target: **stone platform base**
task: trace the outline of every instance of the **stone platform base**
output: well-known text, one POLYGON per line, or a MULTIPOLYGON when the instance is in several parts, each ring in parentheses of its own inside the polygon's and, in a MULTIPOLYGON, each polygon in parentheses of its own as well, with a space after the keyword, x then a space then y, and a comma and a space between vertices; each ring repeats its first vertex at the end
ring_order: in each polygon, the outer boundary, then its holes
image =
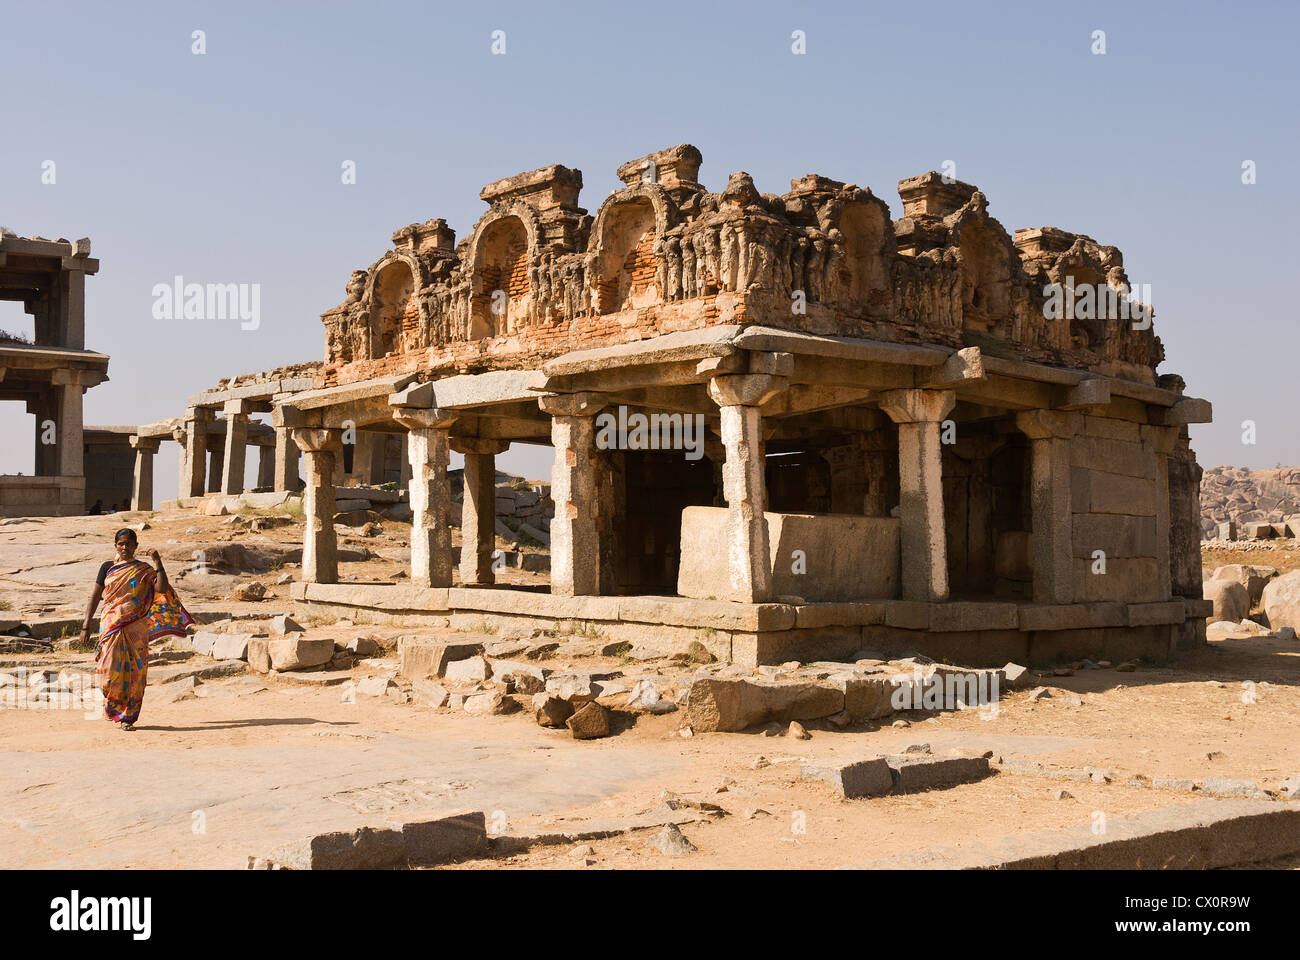
POLYGON ((504 635, 541 629, 577 632, 614 644, 629 643, 634 654, 668 655, 686 650, 696 640, 719 659, 750 667, 796 660, 844 659, 863 649, 893 656, 920 653, 940 661, 975 667, 997 667, 1011 661, 1036 667, 1086 657, 1094 659, 1168 661, 1176 651, 1203 641, 1207 601, 1177 599, 1165 602, 1046 605, 987 602, 934 603, 899 601, 791 604, 749 604, 660 596, 564 598, 522 589, 422 588, 398 584, 292 584, 295 614, 343 616, 357 622, 479 630, 493 624, 504 635))

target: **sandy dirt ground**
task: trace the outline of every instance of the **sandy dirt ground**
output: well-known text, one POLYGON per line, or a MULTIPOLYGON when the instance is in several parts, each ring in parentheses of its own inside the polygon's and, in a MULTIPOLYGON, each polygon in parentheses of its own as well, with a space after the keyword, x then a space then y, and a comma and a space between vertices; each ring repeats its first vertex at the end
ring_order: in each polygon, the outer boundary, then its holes
MULTIPOLYGON (((283 843, 326 830, 398 824, 466 809, 484 811, 492 837, 575 835, 672 805, 698 818, 680 827, 699 852, 671 859, 648 845, 651 829, 600 839, 532 845, 527 851, 459 864, 453 868, 835 868, 934 846, 981 842, 1032 829, 1076 827, 1161 806, 1200 801, 1201 793, 1139 786, 1158 777, 1247 779, 1270 791, 1300 767, 1300 645, 1265 637, 1227 637, 1171 665, 1143 665, 1134 673, 1090 669, 1041 679, 1055 696, 1034 701, 1026 691, 1006 692, 997 712, 903 713, 907 726, 808 724, 811 740, 793 739, 776 728, 682 737, 683 714, 626 716, 617 736, 585 742, 535 724, 528 712, 482 717, 381 697, 351 696, 302 676, 243 674, 199 682, 192 697, 176 699, 170 677, 212 660, 159 650, 139 725, 129 733, 80 708, 0 710, 0 867, 240 867, 283 843), (926 793, 861 800, 837 800, 825 785, 798 779, 802 760, 869 757, 921 744, 935 754, 990 750, 1000 771, 984 781, 926 793), (1108 769, 1109 784, 1071 778, 1084 765, 1108 769), (1011 769, 1026 759, 1043 764, 1046 776, 1011 769)), ((122 516, 0 525, 0 619, 79 617, 93 575, 122 516)), ((236 629, 258 629, 272 614, 288 611, 287 588, 274 581, 297 566, 282 557, 257 574, 186 574, 177 585, 191 610, 253 615, 236 629), (235 583, 265 582, 275 595, 256 604, 225 600, 235 583)), ((293 523, 256 533, 227 519, 157 514, 140 535, 142 549, 157 545, 173 570, 201 543, 237 543, 273 558, 300 545, 301 526, 293 523)), ((385 523, 383 533, 340 541, 382 558, 343 564, 344 576, 387 580, 405 561, 402 525, 385 523)), ((308 627, 317 636, 373 636, 390 652, 352 667, 353 678, 396 673, 395 637, 420 631, 322 622, 308 627)), ((565 660, 563 653, 544 667, 597 666, 676 683, 691 668, 667 661, 565 660)), ((88 671, 88 652, 0 655, 0 672, 20 664, 88 671)))

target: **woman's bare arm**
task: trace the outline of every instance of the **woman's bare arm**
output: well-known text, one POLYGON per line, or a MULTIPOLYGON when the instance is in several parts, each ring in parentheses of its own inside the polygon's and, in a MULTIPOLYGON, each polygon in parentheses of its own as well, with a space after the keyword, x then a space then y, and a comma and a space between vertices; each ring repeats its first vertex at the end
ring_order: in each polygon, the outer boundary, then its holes
POLYGON ((157 593, 165 593, 170 589, 168 576, 164 568, 158 551, 155 549, 149 551, 148 555, 153 563, 156 574, 155 589, 157 593))
POLYGON ((102 597, 104 588, 102 584, 96 583, 92 592, 83 620, 83 626, 80 632, 80 638, 83 642, 88 640, 91 628, 91 624, 102 597))

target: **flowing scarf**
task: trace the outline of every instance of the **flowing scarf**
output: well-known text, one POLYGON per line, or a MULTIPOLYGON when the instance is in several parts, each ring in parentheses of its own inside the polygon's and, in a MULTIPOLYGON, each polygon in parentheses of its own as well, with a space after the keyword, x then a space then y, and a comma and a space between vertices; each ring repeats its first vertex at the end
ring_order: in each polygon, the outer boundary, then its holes
POLYGON ((104 604, 100 619, 100 643, 122 628, 141 619, 145 619, 150 641, 169 636, 186 636, 185 628, 194 622, 171 588, 162 593, 156 590, 156 572, 147 563, 135 559, 114 564, 105 575, 104 604))

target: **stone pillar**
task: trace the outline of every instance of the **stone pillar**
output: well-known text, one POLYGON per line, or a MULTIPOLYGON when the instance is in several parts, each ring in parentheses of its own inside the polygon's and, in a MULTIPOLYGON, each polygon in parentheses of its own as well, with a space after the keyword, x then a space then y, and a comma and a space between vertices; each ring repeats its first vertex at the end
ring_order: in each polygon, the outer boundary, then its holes
POLYGON ((172 438, 178 445, 178 488, 177 493, 178 501, 183 499, 189 495, 189 479, 187 471, 187 460, 186 456, 188 432, 183 426, 172 429, 172 438))
POLYGON ((226 401, 224 408, 226 427, 225 446, 220 489, 224 495, 238 495, 244 492, 249 411, 247 402, 239 399, 226 401))
POLYGON ((294 428, 293 435, 295 442, 305 455, 307 474, 304 496, 305 534, 302 561, 302 581, 309 583, 337 583, 337 543, 333 520, 335 509, 334 466, 341 449, 341 430, 320 428, 294 428))
POLYGON ((423 587, 450 587, 452 583, 452 557, 450 513, 451 494, 448 474, 449 446, 448 432, 455 419, 450 413, 437 409, 405 408, 394 412, 393 418, 407 429, 407 448, 413 474, 408 495, 412 513, 411 554, 411 583, 423 587))
POLYGON ((65 368, 52 371, 52 383, 60 387, 57 426, 56 452, 59 476, 70 477, 84 477, 83 416, 83 390, 81 382, 81 370, 65 368))
POLYGON ((264 444, 258 446, 258 466, 256 487, 264 489, 274 489, 275 467, 275 449, 273 445, 264 444))
POLYGON ((1079 415, 1062 411, 1031 410, 1017 413, 1016 425, 1031 441, 1031 485, 1033 598, 1036 603, 1069 603, 1074 601, 1073 521, 1071 491, 1071 443, 1079 425, 1079 415))
POLYGON ((914 389, 884 391, 879 400, 880 408, 898 424, 900 491, 902 593, 903 599, 939 601, 947 599, 949 593, 940 445, 940 424, 956 403, 953 391, 914 389))
POLYGON ((206 490, 207 493, 221 492, 223 481, 224 455, 224 444, 221 448, 209 445, 208 454, 208 470, 206 490))
POLYGON ((207 464, 207 433, 208 427, 213 418, 213 411, 208 408, 189 408, 186 415, 185 466, 187 481, 180 484, 185 497, 202 497, 205 492, 205 472, 207 464))
POLYGON ((1173 597, 1171 543, 1171 527, 1168 456, 1173 450, 1179 436, 1179 428, 1143 425, 1140 429, 1144 450, 1153 458, 1156 508, 1155 524, 1156 528, 1156 552, 1158 597, 1164 601, 1173 597))
POLYGON ((767 601, 771 595, 771 557, 764 509, 766 502, 763 424, 759 406, 787 387, 786 378, 767 374, 716 376, 709 383, 709 395, 720 408, 722 443, 725 449, 723 472, 723 493, 727 507, 727 561, 730 588, 724 594, 730 600, 751 603, 767 601))
POLYGON ((464 455, 464 476, 461 524, 461 538, 460 579, 463 586, 489 585, 495 582, 492 558, 495 547, 495 456, 509 448, 509 442, 485 438, 458 437, 451 440, 452 449, 464 455))
POLYGON ((551 495, 555 505, 551 529, 551 593, 560 596, 600 595, 600 538, 597 526, 598 498, 593 418, 604 406, 604 400, 591 392, 538 398, 541 409, 552 417, 552 439, 555 457, 553 466, 551 495))
POLYGON ((273 489, 277 491, 297 491, 299 484, 298 468, 299 462, 299 451, 290 434, 290 427, 276 426, 275 431, 273 489))
POLYGON ((153 507, 153 476, 154 456, 158 450, 160 443, 159 439, 132 436, 129 443, 136 452, 131 503, 131 509, 135 511, 151 511, 153 507))

